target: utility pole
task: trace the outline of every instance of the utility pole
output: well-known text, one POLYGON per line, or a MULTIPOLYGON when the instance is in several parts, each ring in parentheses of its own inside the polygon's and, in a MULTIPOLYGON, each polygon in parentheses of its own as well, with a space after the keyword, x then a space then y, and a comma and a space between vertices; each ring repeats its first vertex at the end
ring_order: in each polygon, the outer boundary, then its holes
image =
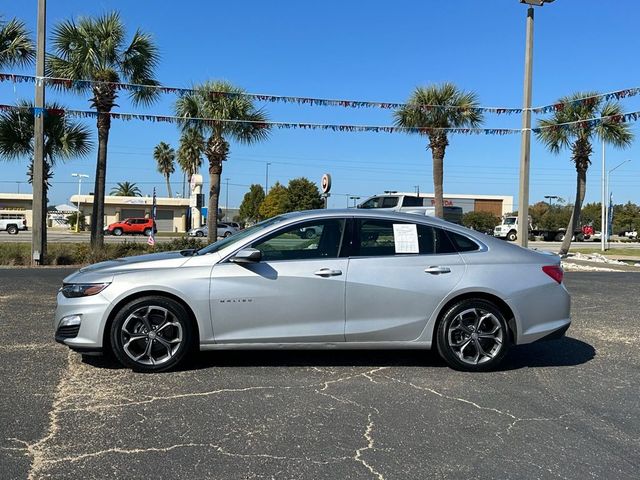
POLYGON ((228 214, 229 205, 228 207, 229 190, 229 178, 227 178, 225 179, 226 183, 226 192, 225 211, 225 215, 229 215, 228 214))
POLYGON ((43 77, 45 73, 46 9, 46 0, 38 0, 36 60, 35 104, 34 115, 35 119, 34 128, 33 192, 32 207, 32 266, 44 265, 46 256, 46 219, 45 215, 46 205, 46 200, 44 188, 44 124, 45 90, 43 77))
POLYGON ((519 245, 526 248, 528 245, 528 231, 529 223, 528 218, 529 196, 530 156, 531 132, 531 103, 533 51, 533 42, 534 10, 533 6, 529 6, 527 10, 526 31, 525 68, 524 93, 522 125, 522 136, 519 180, 519 195, 517 236, 519 245))

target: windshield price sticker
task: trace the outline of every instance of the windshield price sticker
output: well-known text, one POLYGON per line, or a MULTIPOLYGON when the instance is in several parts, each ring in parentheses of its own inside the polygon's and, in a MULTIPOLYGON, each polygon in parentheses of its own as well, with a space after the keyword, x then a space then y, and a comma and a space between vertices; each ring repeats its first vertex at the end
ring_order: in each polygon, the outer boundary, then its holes
POLYGON ((414 224, 393 224, 395 248, 395 253, 419 253, 419 247, 417 231, 417 226, 414 224))

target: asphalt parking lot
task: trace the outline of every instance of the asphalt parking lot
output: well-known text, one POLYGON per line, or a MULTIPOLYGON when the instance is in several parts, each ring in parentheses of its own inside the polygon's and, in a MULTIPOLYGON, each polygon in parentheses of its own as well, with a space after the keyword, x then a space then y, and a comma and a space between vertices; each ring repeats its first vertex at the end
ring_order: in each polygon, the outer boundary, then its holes
POLYGON ((496 478, 637 479, 640 468, 640 356, 638 348, 640 273, 568 273, 565 281, 572 294, 573 324, 565 339, 518 348, 509 355, 501 371, 482 374, 459 373, 449 369, 434 354, 425 352, 210 352, 199 355, 190 366, 180 371, 154 375, 137 374, 102 359, 88 362, 53 341, 51 327, 56 290, 70 269, 47 268, 43 269, 0 269, 0 478, 200 478, 233 479, 273 478, 356 479, 496 478))

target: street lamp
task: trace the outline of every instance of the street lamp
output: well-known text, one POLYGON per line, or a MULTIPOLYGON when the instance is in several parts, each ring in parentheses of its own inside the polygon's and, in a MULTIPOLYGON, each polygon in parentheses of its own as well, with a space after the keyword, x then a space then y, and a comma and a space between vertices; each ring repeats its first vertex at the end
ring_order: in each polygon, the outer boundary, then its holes
POLYGON ((560 197, 553 195, 545 195, 544 198, 548 200, 549 207, 551 208, 552 206, 552 200, 556 200, 560 197))
POLYGON ((518 228, 517 235, 519 244, 523 247, 527 247, 528 243, 528 230, 529 184, 530 160, 531 130, 531 100, 532 80, 533 46, 534 6, 542 6, 546 3, 551 3, 555 0, 520 0, 520 3, 528 4, 526 29, 525 67, 522 124, 522 138, 520 164, 519 199, 518 218, 518 228))
POLYGON ((228 209, 229 187, 229 178, 227 178, 225 179, 226 185, 226 192, 225 211, 225 215, 228 215, 228 209))
POLYGON ((78 178, 78 199, 77 206, 76 223, 75 230, 77 234, 79 231, 80 205, 81 201, 80 199, 82 178, 89 178, 89 175, 77 173, 72 173, 72 176, 78 178))
MULTIPOLYGON (((612 233, 609 230, 609 219, 610 221, 609 212, 609 208, 605 208, 605 224, 601 230, 601 235, 604 235, 608 242, 609 235, 612 233)), ((611 173, 618 168, 626 163, 631 162, 631 160, 627 159, 616 166, 610 170, 608 172, 606 176, 606 196, 608 197, 610 194, 609 188, 610 178, 611 173)))
POLYGON ((349 199, 353 200, 353 205, 354 209, 356 206, 356 202, 362 197, 358 196, 350 196, 349 199))

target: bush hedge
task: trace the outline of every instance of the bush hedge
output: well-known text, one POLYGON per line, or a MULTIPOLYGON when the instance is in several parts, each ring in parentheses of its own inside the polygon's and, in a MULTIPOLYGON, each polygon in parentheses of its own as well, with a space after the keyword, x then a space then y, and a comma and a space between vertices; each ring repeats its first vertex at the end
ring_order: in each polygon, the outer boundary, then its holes
MULTIPOLYGON (((197 248, 202 248, 207 244, 203 241, 190 237, 186 237, 165 242, 156 242, 155 246, 151 246, 145 243, 128 241, 106 244, 102 250, 93 251, 88 243, 52 243, 48 245, 47 260, 47 265, 76 265, 89 264, 112 259, 143 254, 197 248)), ((0 243, 0 265, 8 265, 23 266, 30 265, 31 247, 30 243, 0 243)))

